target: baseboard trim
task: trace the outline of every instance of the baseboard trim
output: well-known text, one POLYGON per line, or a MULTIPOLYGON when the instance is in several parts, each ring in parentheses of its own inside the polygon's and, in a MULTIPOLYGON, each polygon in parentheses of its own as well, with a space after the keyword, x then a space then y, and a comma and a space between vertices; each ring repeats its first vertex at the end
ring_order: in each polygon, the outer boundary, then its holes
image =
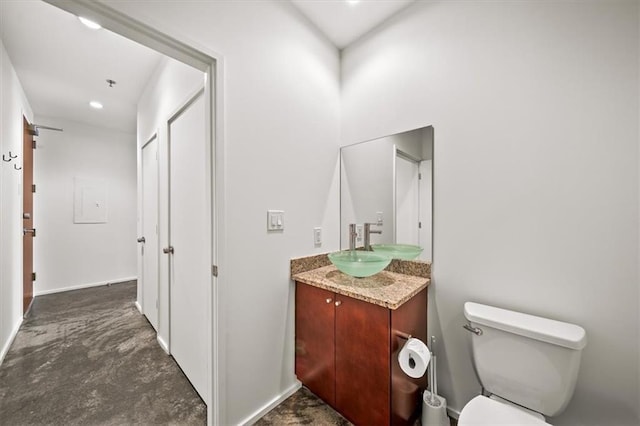
POLYGON ((137 309, 140 313, 144 315, 142 309, 141 305, 137 302, 139 301, 135 301, 134 304, 137 309))
POLYGON ((170 355, 169 349, 167 343, 161 338, 159 334, 157 334, 157 341, 159 345, 167 355, 170 355))
POLYGON ((460 413, 460 411, 455 410, 449 407, 447 407, 447 414, 450 418, 457 419, 455 420, 459 419, 460 413))
POLYGON ((21 315, 18 322, 16 325, 9 336, 0 353, 0 364, 1 366, 4 360, 4 359, 10 348, 10 347, 15 339, 16 336, 23 321, 23 317, 21 315))
POLYGON ((301 381, 296 380, 296 382, 282 393, 274 398, 270 401, 264 406, 250 416, 239 422, 240 425, 252 425, 274 408, 285 400, 292 395, 302 387, 301 381))
POLYGON ((91 283, 82 284, 78 285, 47 290, 34 291, 34 296, 38 296, 42 295, 58 293, 76 290, 87 288, 120 283, 135 280, 137 280, 137 276, 130 277, 126 277, 103 281, 91 283))

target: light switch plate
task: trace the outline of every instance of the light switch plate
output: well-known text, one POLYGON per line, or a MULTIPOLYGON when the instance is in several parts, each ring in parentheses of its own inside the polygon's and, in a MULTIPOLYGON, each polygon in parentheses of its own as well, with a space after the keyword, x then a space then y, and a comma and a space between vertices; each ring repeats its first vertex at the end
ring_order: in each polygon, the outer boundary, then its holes
POLYGON ((267 210, 267 231, 280 231, 284 230, 284 211, 280 210, 267 210))
POLYGON ((318 246, 322 244, 322 231, 321 227, 315 227, 313 231, 314 231, 314 243, 317 247, 318 246))

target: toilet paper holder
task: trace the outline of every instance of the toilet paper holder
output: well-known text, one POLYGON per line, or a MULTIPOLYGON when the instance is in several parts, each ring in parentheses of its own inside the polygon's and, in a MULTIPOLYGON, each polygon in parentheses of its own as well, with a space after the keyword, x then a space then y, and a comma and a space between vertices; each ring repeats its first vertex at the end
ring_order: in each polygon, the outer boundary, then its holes
POLYGON ((400 348, 398 354, 398 360, 401 370, 408 376, 414 379, 417 379, 423 377, 429 365, 431 355, 430 350, 425 343, 421 340, 413 337, 407 333, 399 332, 394 330, 394 334, 398 337, 403 339, 407 339, 406 342, 400 342, 400 348))
POLYGON ((395 333, 397 337, 399 337, 403 339, 408 340, 413 337, 411 335, 403 332, 396 331, 395 333))

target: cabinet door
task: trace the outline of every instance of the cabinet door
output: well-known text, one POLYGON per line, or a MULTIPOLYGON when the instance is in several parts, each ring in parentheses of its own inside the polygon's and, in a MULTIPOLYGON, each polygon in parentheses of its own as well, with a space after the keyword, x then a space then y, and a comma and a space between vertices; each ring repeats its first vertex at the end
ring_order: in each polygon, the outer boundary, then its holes
POLYGON ((390 420, 390 314, 388 309, 373 304, 343 296, 337 295, 338 305, 335 310, 336 320, 335 342, 336 358, 336 408, 349 420, 357 425, 388 425, 390 420))
POLYGON ((299 380, 315 394, 329 404, 335 407, 335 355, 334 336, 335 316, 334 293, 305 284, 296 282, 296 296, 295 315, 296 327, 295 350, 295 371, 299 380))

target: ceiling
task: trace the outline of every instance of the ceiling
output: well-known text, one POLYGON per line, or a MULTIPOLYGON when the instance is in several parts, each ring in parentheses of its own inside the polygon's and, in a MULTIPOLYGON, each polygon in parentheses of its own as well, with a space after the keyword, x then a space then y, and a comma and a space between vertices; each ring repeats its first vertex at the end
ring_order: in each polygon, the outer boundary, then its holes
MULTIPOLYGON (((137 103, 149 78, 161 59, 161 54, 104 29, 92 30, 83 25, 75 16, 42 1, 0 1, 0 35, 35 115, 68 119, 75 121, 135 133, 137 103), (105 106, 100 111, 89 107, 89 101, 100 101, 105 106), (106 79, 116 80, 116 84, 110 88, 106 79)), ((291 0, 295 7, 339 48, 343 48, 413 2, 412 0, 291 0)))
POLYGON ((290 0, 294 5, 332 41, 338 48, 342 49, 415 1, 413 0, 290 0))
POLYGON ((104 29, 92 30, 85 26, 73 15, 41 1, 0 1, 0 35, 27 97, 36 116, 63 118, 98 126, 111 128, 128 132, 135 132, 136 124, 137 102, 149 78, 163 55, 104 29), (100 110, 92 109, 88 103, 93 100, 101 102, 105 108, 100 110), (116 80, 116 84, 110 89, 106 79, 116 80))

